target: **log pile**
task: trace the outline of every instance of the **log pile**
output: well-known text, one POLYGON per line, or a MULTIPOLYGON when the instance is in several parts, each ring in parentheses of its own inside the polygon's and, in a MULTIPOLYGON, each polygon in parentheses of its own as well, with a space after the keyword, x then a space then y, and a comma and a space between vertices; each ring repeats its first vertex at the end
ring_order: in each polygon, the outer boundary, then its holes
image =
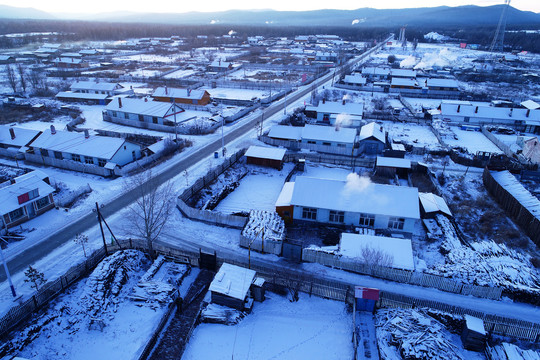
POLYGON ((376 319, 377 336, 381 353, 386 353, 386 348, 391 347, 396 348, 403 359, 442 360, 450 359, 465 360, 458 347, 451 342, 449 332, 445 329, 443 325, 428 315, 423 310, 409 309, 384 309, 378 311, 376 319))
POLYGON ((240 322, 244 318, 246 314, 243 312, 235 309, 220 305, 210 303, 203 309, 200 316, 202 322, 207 323, 213 323, 229 325, 234 325, 240 322))
POLYGON ((524 350, 515 345, 508 343, 504 343, 491 347, 487 346, 485 353, 488 360, 540 360, 540 352, 532 350, 524 350))

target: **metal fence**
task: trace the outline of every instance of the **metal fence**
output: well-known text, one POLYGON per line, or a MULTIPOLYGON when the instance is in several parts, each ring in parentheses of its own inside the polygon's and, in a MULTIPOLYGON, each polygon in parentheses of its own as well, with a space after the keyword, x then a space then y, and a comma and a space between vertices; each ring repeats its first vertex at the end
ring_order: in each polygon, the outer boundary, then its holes
POLYGON ((459 283, 452 279, 437 275, 414 271, 379 266, 371 264, 360 263, 351 259, 350 260, 342 258, 334 254, 324 252, 314 249, 304 248, 302 255, 303 261, 316 263, 357 273, 393 281, 426 287, 435 288, 443 291, 497 300, 501 298, 502 288, 496 287, 486 287, 459 283))

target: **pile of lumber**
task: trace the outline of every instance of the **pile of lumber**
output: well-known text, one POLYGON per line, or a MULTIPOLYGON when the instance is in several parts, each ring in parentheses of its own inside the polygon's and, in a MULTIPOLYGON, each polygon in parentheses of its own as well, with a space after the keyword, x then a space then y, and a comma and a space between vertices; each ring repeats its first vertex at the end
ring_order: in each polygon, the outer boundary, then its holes
POLYGON ((245 317, 245 313, 241 311, 235 309, 220 305, 210 303, 202 310, 201 315, 201 321, 207 323, 215 323, 229 325, 234 325, 238 323, 245 317))
POLYGON ((493 347, 487 346, 485 353, 488 360, 540 360, 540 353, 536 351, 532 350, 524 350, 515 345, 508 343, 503 343, 493 347))
POLYGON ((456 345, 452 343, 450 334, 441 323, 427 315, 425 311, 414 309, 383 309, 378 311, 376 319, 377 335, 379 342, 379 347, 391 346, 397 348, 402 358, 407 359, 443 360, 448 359, 464 360, 463 356, 460 352, 456 345))

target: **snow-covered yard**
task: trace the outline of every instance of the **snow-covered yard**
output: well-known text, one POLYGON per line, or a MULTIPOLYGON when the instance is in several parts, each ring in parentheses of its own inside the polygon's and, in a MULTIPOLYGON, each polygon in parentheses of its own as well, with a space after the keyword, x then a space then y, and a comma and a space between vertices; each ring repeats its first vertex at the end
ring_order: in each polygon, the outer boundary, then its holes
POLYGON ((446 143, 452 147, 461 147, 467 150, 471 154, 475 155, 479 152, 488 152, 496 154, 502 154, 503 152, 492 142, 488 139, 485 135, 478 131, 471 131, 463 130, 458 127, 453 126, 449 128, 455 136, 446 136, 444 140, 446 143))
POLYGON ((267 299, 262 303, 255 303, 253 312, 244 318, 239 324, 232 326, 213 324, 201 324, 195 329, 182 358, 183 360, 202 359, 206 360, 231 358, 238 359, 323 359, 328 360, 337 359, 351 359, 353 355, 353 348, 351 340, 352 332, 352 314, 348 313, 343 303, 316 297, 310 297, 306 294, 300 293, 300 301, 291 303, 288 298, 267 292, 267 299))
POLYGON ((249 166, 250 172, 241 181, 239 186, 235 190, 219 203, 215 210, 225 213, 248 212, 251 210, 260 210, 275 211, 275 203, 280 193, 287 176, 294 166, 292 163, 286 163, 281 171, 269 168, 254 166, 249 166))
MULTIPOLYGON (((202 88, 200 89, 208 91, 213 98, 220 98, 238 100, 250 100, 253 98, 257 98, 262 99, 268 97, 270 94, 270 90, 245 89, 239 88, 216 88, 202 88)), ((277 88, 274 92, 278 92, 277 88)))
POLYGON ((437 138, 428 126, 410 123, 385 122, 384 126, 394 141, 399 141, 406 145, 410 145, 417 148, 425 148, 428 150, 433 150, 435 151, 443 149, 437 138))

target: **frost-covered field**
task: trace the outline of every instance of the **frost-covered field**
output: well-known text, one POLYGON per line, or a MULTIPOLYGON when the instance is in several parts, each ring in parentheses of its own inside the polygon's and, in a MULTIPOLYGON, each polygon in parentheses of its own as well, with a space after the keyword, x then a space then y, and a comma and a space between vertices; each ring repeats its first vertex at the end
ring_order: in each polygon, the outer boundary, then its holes
POLYGON ((352 330, 352 314, 348 313, 343 303, 319 298, 300 293, 300 301, 291 303, 288 298, 267 292, 267 299, 262 303, 255 303, 252 313, 245 317, 239 324, 232 326, 213 324, 201 324, 195 329, 182 358, 183 360, 242 359, 262 360, 271 359, 317 359, 334 360, 351 359, 353 355, 353 347, 351 342, 352 330))

